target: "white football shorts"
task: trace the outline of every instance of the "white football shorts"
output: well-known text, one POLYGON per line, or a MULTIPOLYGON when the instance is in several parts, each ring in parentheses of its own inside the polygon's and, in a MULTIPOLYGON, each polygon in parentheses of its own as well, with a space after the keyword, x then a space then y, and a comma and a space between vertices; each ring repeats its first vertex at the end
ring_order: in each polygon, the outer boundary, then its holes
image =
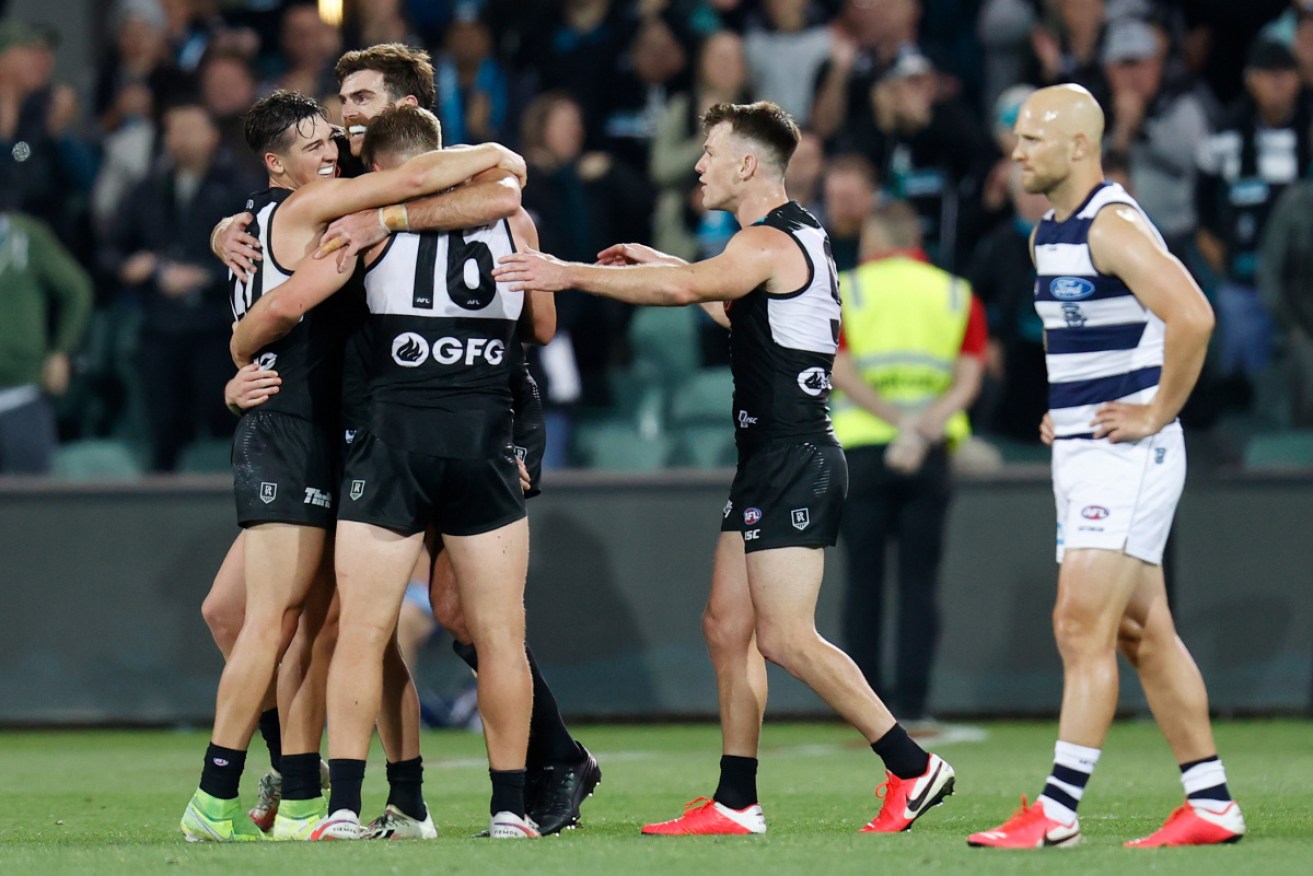
POLYGON ((1173 423, 1153 436, 1134 443, 1114 444, 1104 440, 1076 439, 1058 440, 1053 443, 1052 465, 1057 516, 1056 559, 1061 564, 1065 548, 1090 548, 1120 551, 1154 565, 1160 565, 1178 501, 1182 492, 1187 468, 1184 435, 1179 423, 1173 423))

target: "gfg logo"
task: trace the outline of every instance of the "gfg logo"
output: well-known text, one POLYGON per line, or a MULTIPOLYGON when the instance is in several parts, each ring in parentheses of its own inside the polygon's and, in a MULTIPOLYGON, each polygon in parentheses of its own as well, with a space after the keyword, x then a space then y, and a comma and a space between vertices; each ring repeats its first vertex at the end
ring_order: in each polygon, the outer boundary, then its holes
POLYGON ((505 343, 498 339, 477 338, 462 339, 451 337, 442 337, 432 342, 431 349, 424 337, 412 332, 404 332, 392 341, 392 357, 399 366, 410 368, 417 367, 428 361, 430 354, 435 362, 442 365, 452 365, 460 363, 470 367, 480 360, 494 366, 503 363, 505 352, 505 343))

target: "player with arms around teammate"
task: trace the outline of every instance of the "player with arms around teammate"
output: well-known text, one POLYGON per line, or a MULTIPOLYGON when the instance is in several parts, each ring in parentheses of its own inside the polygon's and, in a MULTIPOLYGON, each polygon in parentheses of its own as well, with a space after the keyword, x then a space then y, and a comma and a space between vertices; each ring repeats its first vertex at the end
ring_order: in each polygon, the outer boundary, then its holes
MULTIPOLYGON (((401 233, 367 253, 365 283, 368 306, 370 422, 351 445, 342 482, 344 501, 339 513, 336 560, 341 612, 338 643, 329 673, 328 698, 332 812, 314 831, 318 840, 359 838, 360 792, 374 717, 380 701, 380 662, 427 527, 435 525, 451 558, 466 626, 479 654, 479 695, 492 777, 491 836, 498 838, 538 836, 523 803, 532 685, 524 649, 523 587, 527 568, 528 531, 517 460, 511 447, 511 346, 519 343, 518 326, 531 298, 499 288, 490 275, 496 258, 537 239, 532 224, 521 210, 511 220, 449 234, 401 233)), ((437 143, 436 119, 422 110, 397 108, 380 117, 366 138, 365 155, 374 167, 383 168, 437 143), (410 123, 429 126, 431 140, 413 136, 410 123)))
POLYGON ((823 572, 824 547, 835 543, 847 480, 846 462, 832 432, 826 406, 840 323, 838 285, 826 235, 815 218, 785 194, 783 174, 800 136, 793 120, 773 103, 715 105, 703 119, 708 136, 697 168, 707 208, 733 212, 742 227, 719 257, 692 264, 639 245, 617 245, 600 254, 605 266, 565 263, 540 253, 520 253, 503 258, 495 275, 516 289, 581 290, 635 304, 670 306, 699 303, 731 330, 738 468, 724 514, 703 626, 717 676, 724 747, 716 796, 674 820, 644 827, 647 834, 761 834, 767 829, 756 791, 757 752, 767 693, 764 656, 800 679, 861 732, 887 766, 887 792, 881 813, 862 829, 867 832, 902 831, 952 791, 953 772, 947 763, 921 749, 896 722, 849 657, 818 635, 813 620, 823 572))
POLYGON ((1014 848, 1072 845, 1081 840, 1076 810, 1101 751, 1118 699, 1117 650, 1121 650, 1138 673, 1153 714, 1180 765, 1187 800, 1155 834, 1125 844, 1137 848, 1239 841, 1246 829, 1238 805, 1231 799, 1212 735, 1203 677, 1174 629, 1160 563, 1186 472, 1184 437, 1177 416, 1199 376, 1214 320, 1205 297, 1133 199, 1119 186, 1104 179, 1100 160, 1104 113, 1087 90, 1070 84, 1037 91, 1023 105, 1014 128, 1019 140, 1014 152, 1026 191, 1045 194, 1052 206, 1031 235, 1037 274, 1036 307, 1045 324, 1050 409, 1041 426, 1042 437, 1051 447, 1058 522, 1057 558, 1060 565, 1054 630, 1064 667, 1064 689, 1054 767, 1036 804, 1023 807, 999 827, 968 837, 972 846, 1014 848))
MULTIPOLYGON (((262 407, 243 416, 234 439, 234 474, 239 522, 244 527, 245 621, 230 653, 219 685, 215 724, 200 785, 182 819, 182 830, 189 840, 245 840, 263 837, 237 804, 237 791, 248 745, 267 689, 291 638, 323 558, 326 530, 332 523, 332 437, 337 425, 341 333, 329 314, 308 321, 267 354, 267 364, 277 368, 285 382, 279 394, 262 407)), ((260 296, 290 275, 315 247, 328 222, 345 212, 396 202, 447 188, 496 165, 522 175, 524 163, 514 154, 497 145, 423 156, 399 169, 354 180, 336 180, 337 152, 323 108, 301 95, 279 91, 256 104, 247 117, 247 142, 265 160, 271 188, 252 196, 250 205, 269 259, 247 283, 234 283, 233 310, 239 319, 260 296)))

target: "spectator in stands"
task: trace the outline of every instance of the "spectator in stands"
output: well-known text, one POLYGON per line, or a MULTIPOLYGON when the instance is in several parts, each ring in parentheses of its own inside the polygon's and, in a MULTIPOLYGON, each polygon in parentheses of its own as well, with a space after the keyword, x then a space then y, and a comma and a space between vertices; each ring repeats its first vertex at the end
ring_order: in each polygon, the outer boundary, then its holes
POLYGON ((143 315, 138 364, 141 382, 148 388, 152 470, 173 471, 187 442, 202 435, 222 436, 231 432, 232 421, 222 403, 224 385, 233 372, 228 350, 230 316, 225 268, 209 254, 209 230, 259 185, 256 179, 239 171, 228 154, 220 148, 219 130, 206 108, 198 102, 179 104, 165 111, 163 123, 165 162, 131 193, 120 216, 112 223, 108 240, 101 254, 102 267, 139 299, 143 315))
POLYGON ((823 201, 822 184, 826 174, 826 160, 821 139, 814 133, 803 129, 800 133, 800 139, 785 174, 786 191, 824 225, 826 221, 823 201))
POLYGON ((669 101, 653 142, 649 167, 650 179, 657 188, 653 230, 654 242, 658 249, 691 260, 709 257, 718 252, 705 252, 698 244, 709 222, 724 227, 725 219, 734 227, 723 237, 722 244, 737 227, 730 215, 720 211, 709 213, 700 209, 700 191, 696 173, 691 171, 702 152, 705 136, 701 123, 702 115, 714 104, 745 102, 747 82, 742 40, 732 32, 722 31, 705 38, 699 52, 694 85, 691 91, 676 95, 669 101))
POLYGON ((889 69, 901 51, 916 44, 921 9, 919 0, 846 0, 836 24, 830 57, 818 70, 810 122, 812 129, 828 142, 846 128, 861 128, 873 125, 870 92, 882 74, 889 69))
POLYGON ((247 56, 233 51, 216 51, 206 56, 199 69, 199 87, 204 105, 220 132, 220 144, 245 175, 260 177, 265 175, 262 162, 246 145, 244 126, 245 114, 256 101, 257 85, 253 70, 247 56))
POLYGON ((77 252, 85 241, 85 201, 95 179, 95 159, 90 146, 79 137, 75 125, 80 112, 75 92, 66 85, 51 86, 48 78, 53 67, 49 54, 50 48, 38 33, 17 22, 0 23, 0 209, 22 211, 48 224, 67 248, 77 252))
MULTIPOLYGON (((577 101, 562 92, 549 92, 532 100, 522 117, 522 149, 534 183, 525 189, 523 205, 534 217, 540 232, 540 248, 570 260, 593 261, 601 250, 617 240, 649 241, 652 198, 647 181, 604 152, 584 152, 583 114, 577 101)), ((572 343, 585 404, 605 406, 611 401, 605 371, 624 358, 625 336, 632 308, 621 303, 583 294, 558 297, 558 336, 565 334, 572 343)), ((547 374, 545 397, 552 402, 563 383, 547 374)))
POLYGON ((1034 84, 1042 86, 1066 82, 1083 85, 1092 92, 1102 105, 1106 105, 1107 89, 1102 70, 1100 52, 1105 22, 1105 0, 1052 0, 1048 5, 1051 14, 1031 34, 1031 45, 1035 58, 1034 84))
POLYGON ((764 0, 762 7, 763 19, 756 20, 748 29, 745 36, 745 53, 756 95, 762 99, 773 101, 786 110, 801 128, 808 125, 812 108, 813 91, 817 73, 821 66, 830 56, 834 34, 816 14, 817 10, 811 0, 764 0))
POLYGON ((492 34, 486 23, 476 16, 461 14, 447 28, 444 51, 436 61, 437 114, 441 120, 444 144, 472 144, 501 139, 507 123, 509 88, 506 72, 493 55, 492 34))
POLYGON ((913 204, 921 218, 925 249, 936 263, 949 269, 959 260, 965 260, 980 233, 980 192, 984 180, 997 158, 996 148, 962 102, 952 99, 937 99, 934 67, 913 45, 903 49, 870 90, 868 102, 872 110, 864 119, 849 125, 839 139, 841 148, 871 157, 885 193, 913 204))
POLYGON ((114 39, 97 72, 93 108, 102 130, 107 133, 117 131, 122 125, 140 119, 143 108, 155 101, 169 101, 175 90, 184 85, 186 78, 172 62, 166 37, 164 12, 157 0, 119 0, 112 18, 114 39))
POLYGON ((1258 270, 1258 287, 1262 301, 1274 320, 1280 365, 1288 384, 1286 407, 1290 425, 1297 428, 1313 428, 1313 182, 1305 180, 1288 188, 1278 201, 1268 221, 1263 237, 1258 270))
POLYGON ((1128 18, 1115 21, 1108 29, 1101 56, 1111 96, 1105 107, 1108 116, 1104 150, 1117 154, 1128 164, 1137 199, 1167 240, 1170 250, 1183 258, 1197 225, 1193 199, 1197 149, 1209 132, 1205 108, 1186 71, 1178 66, 1168 67, 1166 35, 1143 20, 1128 18))
POLYGON ((984 50, 983 69, 983 92, 984 106, 993 106, 1006 89, 1024 80, 1028 72, 1027 67, 1032 58, 1031 35, 1037 23, 1037 5, 1029 0, 984 0, 976 21, 976 36, 984 50))
POLYGON ((255 57, 260 47, 259 35, 250 28, 230 26, 220 11, 218 0, 163 0, 162 7, 165 13, 167 37, 174 62, 179 69, 189 74, 196 73, 208 54, 215 53, 230 53, 239 55, 249 60, 255 57))
POLYGON ((282 16, 279 35, 282 66, 276 77, 259 89, 263 94, 278 89, 300 92, 316 98, 336 93, 338 84, 334 72, 334 63, 341 50, 340 33, 321 18, 315 5, 307 2, 298 2, 286 7, 282 16))
POLYGON ((1207 139, 1199 153, 1199 173, 1195 196, 1200 225, 1196 239, 1201 253, 1220 281, 1215 292, 1219 341, 1218 370, 1234 403, 1246 408, 1251 400, 1252 382, 1267 363, 1271 338, 1271 322, 1255 289, 1261 239, 1270 211, 1285 188, 1296 181, 1313 158, 1309 133, 1310 113, 1300 100, 1301 88, 1295 60, 1289 49, 1279 43, 1259 39, 1252 47, 1245 73, 1246 94, 1231 110, 1216 134, 1207 139))
POLYGON ((877 202, 879 188, 875 171, 870 162, 860 153, 844 153, 836 156, 829 161, 824 180, 824 220, 837 270, 851 270, 858 265, 862 232, 877 202))
POLYGON ((965 276, 986 309, 990 338, 987 361, 986 384, 980 403, 981 415, 975 418, 981 429, 1024 444, 1039 444, 1037 426, 1049 406, 1042 322, 1035 311, 1033 295, 1036 274, 1030 250, 1030 234, 1049 207, 1044 196, 1026 193, 1020 183, 1020 169, 1014 161, 1006 181, 1012 215, 1000 222, 978 243, 965 276))
POLYGON ((992 135, 998 150, 998 156, 988 174, 982 189, 981 204, 985 216, 981 227, 992 228, 1010 216, 1012 203, 1011 196, 1012 179, 1015 163, 1010 157, 1016 144, 1016 138, 1013 128, 1022 103, 1036 88, 1025 83, 1011 86, 1003 91, 994 102, 992 135))
POLYGON ((71 356, 84 331, 92 307, 92 285, 89 276, 43 224, 23 214, 0 211, 0 474, 42 474, 50 472, 57 439, 54 413, 46 397, 63 395, 69 385, 71 356))
POLYGON ((844 315, 840 347, 834 366, 833 424, 848 461, 849 485, 841 527, 847 555, 848 586, 844 614, 845 643, 870 684, 906 720, 925 719, 931 670, 938 637, 937 591, 950 489, 949 453, 970 434, 966 412, 979 390, 987 341, 984 312, 965 281, 928 264, 920 245, 919 216, 905 201, 879 207, 864 229, 861 266, 840 276, 844 315), (898 544, 899 585, 895 678, 892 693, 882 670, 885 549, 891 539, 898 544))
POLYGON ((350 14, 343 23, 344 42, 349 50, 387 43, 400 43, 419 48, 425 47, 423 41, 408 19, 403 0, 368 0, 368 2, 348 4, 350 14))
MULTIPOLYGON (((609 76, 610 84, 606 97, 603 123, 605 148, 615 159, 623 162, 638 173, 644 173, 648 167, 652 143, 672 95, 688 90, 687 54, 671 28, 658 16, 644 21, 635 34, 627 52, 620 57, 618 69, 609 76)), ((737 65, 737 71, 729 75, 743 76, 742 48, 736 36, 737 59, 729 62, 737 65)))

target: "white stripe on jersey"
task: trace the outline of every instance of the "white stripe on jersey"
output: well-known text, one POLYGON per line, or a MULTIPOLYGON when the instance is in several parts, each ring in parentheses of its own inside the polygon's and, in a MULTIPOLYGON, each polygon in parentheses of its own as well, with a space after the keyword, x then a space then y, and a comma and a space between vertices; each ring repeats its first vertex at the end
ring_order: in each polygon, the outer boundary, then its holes
POLYGON ((1063 358, 1064 362, 1063 375, 1061 381, 1050 378, 1050 382, 1065 382, 1094 379, 1162 365, 1162 348, 1160 343, 1157 347, 1143 346, 1132 349, 1065 354, 1063 358))
POLYGON ((1083 244, 1056 243, 1035 246, 1036 264, 1044 263, 1047 273, 1057 275, 1094 276, 1097 272, 1090 257, 1088 246, 1083 244))
POLYGON ((259 298, 276 288, 288 279, 291 275, 280 270, 272 256, 270 237, 270 227, 273 213, 281 202, 273 201, 263 206, 256 215, 255 222, 259 230, 258 237, 265 256, 247 282, 239 284, 231 270, 228 275, 231 308, 235 319, 240 320, 259 298), (258 279, 260 289, 253 288, 258 279))
POLYGON ((1034 305, 1046 329, 1061 329, 1070 327, 1068 316, 1074 306, 1083 321, 1081 327, 1091 328, 1132 323, 1145 323, 1151 313, 1132 295, 1074 302, 1038 301, 1034 305))
POLYGON ((791 229, 791 234, 801 245, 810 263, 811 281, 804 290, 794 296, 767 295, 767 310, 773 342, 785 348, 828 354, 835 354, 838 346, 834 336, 833 322, 840 319, 840 305, 831 289, 837 289, 837 278, 832 275, 832 261, 826 257, 824 232, 817 228, 804 226, 791 229))

